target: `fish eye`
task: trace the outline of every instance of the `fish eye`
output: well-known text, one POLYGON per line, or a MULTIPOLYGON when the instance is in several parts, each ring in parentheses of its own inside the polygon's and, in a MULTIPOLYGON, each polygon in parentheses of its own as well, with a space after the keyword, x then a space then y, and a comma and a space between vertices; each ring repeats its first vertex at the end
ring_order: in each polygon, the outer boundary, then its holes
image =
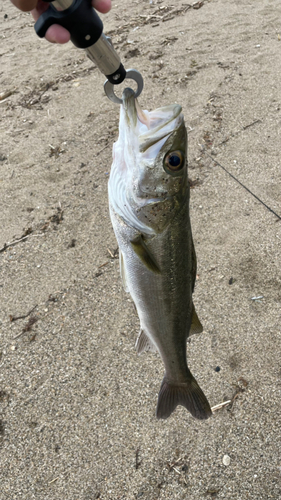
POLYGON ((171 174, 175 172, 175 173, 181 170, 183 167, 185 163, 185 156, 182 151, 178 150, 167 153, 164 159, 164 168, 166 172, 171 174))

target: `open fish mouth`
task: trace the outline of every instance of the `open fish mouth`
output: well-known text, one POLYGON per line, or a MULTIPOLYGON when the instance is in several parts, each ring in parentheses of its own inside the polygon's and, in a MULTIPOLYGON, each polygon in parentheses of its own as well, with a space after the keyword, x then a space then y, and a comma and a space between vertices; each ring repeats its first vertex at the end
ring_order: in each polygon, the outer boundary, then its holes
POLYGON ((138 138, 139 148, 139 153, 148 153, 148 157, 154 157, 170 135, 173 132, 182 124, 183 120, 182 109, 180 105, 176 104, 168 105, 154 110, 150 112, 142 110, 136 98, 133 90, 127 87, 123 92, 122 98, 123 102, 123 108, 125 116, 126 128, 138 138))

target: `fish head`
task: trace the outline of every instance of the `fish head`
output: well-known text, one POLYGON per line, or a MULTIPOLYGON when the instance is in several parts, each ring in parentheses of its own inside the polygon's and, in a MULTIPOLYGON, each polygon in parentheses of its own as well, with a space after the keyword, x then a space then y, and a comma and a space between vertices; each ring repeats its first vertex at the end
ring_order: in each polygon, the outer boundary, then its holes
POLYGON ((131 89, 125 89, 123 93, 123 102, 120 113, 119 138, 114 148, 111 185, 113 189, 113 178, 119 182, 118 189, 120 194, 114 193, 115 201, 119 200, 119 213, 123 211, 123 217, 127 215, 127 223, 129 211, 132 217, 131 225, 136 227, 136 219, 143 227, 142 232, 150 234, 161 232, 170 223, 189 195, 189 188, 187 180, 187 135, 181 107, 178 103, 159 108, 151 112, 142 111, 131 89))

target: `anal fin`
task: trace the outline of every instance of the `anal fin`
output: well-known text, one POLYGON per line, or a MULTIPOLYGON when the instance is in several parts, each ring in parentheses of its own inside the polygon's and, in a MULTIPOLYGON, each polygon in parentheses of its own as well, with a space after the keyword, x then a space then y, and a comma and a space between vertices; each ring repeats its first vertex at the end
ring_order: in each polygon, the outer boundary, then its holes
POLYGON ((182 405, 196 418, 202 420, 209 418, 212 414, 210 406, 206 397, 194 377, 190 374, 191 378, 186 383, 176 384, 170 382, 164 377, 159 393, 156 414, 158 419, 164 419, 168 418, 178 405, 182 405))
POLYGON ((153 343, 150 340, 146 334, 143 330, 141 330, 137 339, 135 347, 138 354, 140 354, 145 351, 156 352, 157 350, 153 343))

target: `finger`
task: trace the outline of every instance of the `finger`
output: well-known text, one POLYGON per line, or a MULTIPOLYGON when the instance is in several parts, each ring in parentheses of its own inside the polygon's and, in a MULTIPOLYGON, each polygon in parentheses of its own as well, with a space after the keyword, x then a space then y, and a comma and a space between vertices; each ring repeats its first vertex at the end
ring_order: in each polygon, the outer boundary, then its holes
MULTIPOLYGON (((70 39, 70 34, 66 29, 59 25, 55 24, 54 23, 47 31, 45 37, 49 42, 62 44, 67 43, 70 39)), ((31 13, 35 21, 39 20, 38 19, 45 9, 43 5, 41 10, 41 7, 39 3, 38 4, 38 9, 33 9, 31 13)))
POLYGON ((35 9, 32 10, 31 13, 35 21, 37 21, 41 14, 42 14, 48 9, 49 5, 48 3, 44 2, 39 0, 35 9))
POLYGON ((70 34, 66 29, 59 25, 53 24, 47 31, 45 37, 49 42, 62 44, 67 43, 70 39, 70 34))
POLYGON ((97 10, 102 13, 108 13, 111 8, 111 0, 92 0, 92 6, 97 10))
MULTIPOLYGON (((37 4, 37 0, 11 0, 12 3, 18 8, 23 11, 30 11, 35 8, 37 4)), ((111 8, 111 0, 92 0, 92 4, 95 9, 102 13, 107 13, 111 8)))
POLYGON ((35 8, 37 4, 37 0, 11 0, 14 5, 19 9, 25 12, 30 11, 35 8))

